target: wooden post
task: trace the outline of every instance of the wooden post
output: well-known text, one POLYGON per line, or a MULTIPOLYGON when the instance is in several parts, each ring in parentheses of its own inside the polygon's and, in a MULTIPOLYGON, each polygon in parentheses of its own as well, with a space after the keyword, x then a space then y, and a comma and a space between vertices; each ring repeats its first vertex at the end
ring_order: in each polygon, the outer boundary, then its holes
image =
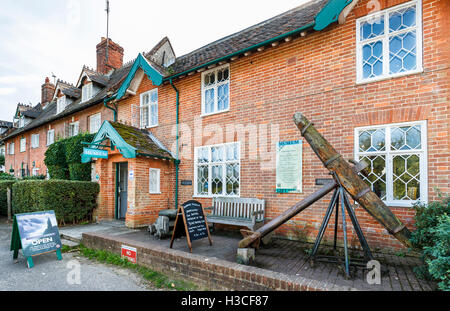
POLYGON ((8 186, 7 189, 7 213, 8 221, 12 221, 12 199, 11 186, 8 186))

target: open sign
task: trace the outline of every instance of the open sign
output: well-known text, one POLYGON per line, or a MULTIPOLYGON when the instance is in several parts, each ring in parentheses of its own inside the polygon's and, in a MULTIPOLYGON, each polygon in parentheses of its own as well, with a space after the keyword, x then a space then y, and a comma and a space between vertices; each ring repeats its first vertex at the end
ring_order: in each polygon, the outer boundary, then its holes
POLYGON ((126 258, 129 262, 136 264, 137 262, 137 249, 135 248, 124 245, 122 245, 121 252, 121 256, 122 258, 126 258))

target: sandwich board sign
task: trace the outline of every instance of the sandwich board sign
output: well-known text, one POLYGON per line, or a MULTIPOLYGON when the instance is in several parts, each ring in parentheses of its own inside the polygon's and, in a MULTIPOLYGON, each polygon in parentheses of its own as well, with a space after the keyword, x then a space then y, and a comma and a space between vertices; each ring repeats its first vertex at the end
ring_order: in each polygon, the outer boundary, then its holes
POLYGON ((34 265, 32 257, 42 254, 56 251, 57 259, 62 260, 61 248, 62 244, 61 243, 56 217, 54 211, 45 211, 43 212, 27 213, 14 215, 12 237, 10 250, 13 251, 13 259, 17 259, 20 248, 27 261, 28 268, 32 268, 34 265))
POLYGON ((208 238, 211 246, 212 246, 212 241, 209 230, 203 207, 199 202, 191 200, 185 203, 179 207, 176 218, 171 241, 170 246, 172 248, 175 237, 180 231, 181 226, 184 224, 184 227, 189 248, 192 254, 192 241, 199 240, 204 238, 208 238))

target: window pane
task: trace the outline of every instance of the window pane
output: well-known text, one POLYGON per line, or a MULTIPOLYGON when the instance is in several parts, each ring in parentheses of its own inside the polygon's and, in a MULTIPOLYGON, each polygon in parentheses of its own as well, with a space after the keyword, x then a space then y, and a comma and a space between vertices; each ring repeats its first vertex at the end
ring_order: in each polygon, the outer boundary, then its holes
POLYGON ((360 132, 359 140, 360 152, 365 152, 384 151, 385 149, 385 129, 378 129, 376 130, 369 130, 360 132))
POLYGON ((205 113, 210 113, 214 112, 214 102, 215 94, 214 89, 210 89, 205 91, 205 113))
POLYGON ((217 166, 212 166, 212 194, 215 195, 219 195, 223 194, 223 167, 224 166, 221 165, 217 166))
POLYGON ((217 77, 217 81, 220 82, 224 82, 228 80, 229 78, 229 68, 224 68, 219 70, 218 69, 217 77))
POLYGON ((218 146, 220 147, 212 147, 212 162, 223 162, 224 160, 224 147, 222 146, 218 146))
POLYGON ((362 51, 363 57, 363 79, 376 77, 382 75, 383 71, 383 64, 382 66, 383 58, 383 46, 382 41, 378 41, 367 44, 365 44, 362 51))
POLYGON ((420 159, 419 155, 401 155, 393 157, 393 177, 394 183, 393 187, 394 199, 397 200, 416 200, 420 198, 420 159))
POLYGON ((210 86, 215 84, 215 72, 211 72, 211 73, 205 75, 204 78, 204 86, 210 86))
POLYGON ((145 107, 141 107, 141 127, 147 127, 149 124, 149 107, 147 106, 143 106, 145 107))
POLYGON ((152 103, 156 103, 158 100, 158 93, 157 91, 153 91, 151 94, 151 98, 150 98, 152 103))
POLYGON ((218 88, 218 109, 219 111, 228 109, 229 105, 229 84, 227 83, 228 84, 220 85, 218 88))
POLYGON ((209 161, 209 148, 199 148, 197 152, 197 159, 198 163, 208 163, 209 161))
POLYGON ((397 150, 403 150, 420 149, 422 148, 421 143, 421 125, 415 125, 417 126, 395 127, 391 129, 391 145, 392 149, 397 150))
POLYGON ((197 170, 197 193, 200 195, 208 195, 208 178, 209 174, 208 170, 208 166, 199 166, 197 170))
POLYGON ((151 126, 154 126, 158 124, 158 106, 156 105, 152 105, 151 108, 151 126))
POLYGON ((239 173, 240 165, 236 163, 237 164, 233 164, 227 165, 226 170, 227 174, 226 179, 226 191, 228 195, 239 195, 239 177, 240 179, 239 173))
POLYGON ((390 52, 390 74, 404 72, 414 70, 417 68, 416 37, 416 32, 412 31, 400 35, 394 36, 390 38, 389 48, 390 52))
POLYGON ((386 200, 386 163, 385 159, 386 159, 384 155, 380 156, 361 157, 360 160, 366 162, 368 166, 364 173, 366 174, 361 174, 361 176, 372 189, 382 200, 386 200))
POLYGON ((412 7, 405 8, 389 14, 389 28, 390 32, 392 32, 404 29, 410 27, 414 27, 416 24, 416 7, 414 6, 410 6, 412 7))
POLYGON ((360 30, 360 40, 364 40, 376 37, 384 34, 384 16, 380 16, 382 17, 373 18, 367 21, 361 23, 360 30))
POLYGON ((226 160, 229 161, 239 160, 240 156, 239 155, 239 151, 238 144, 229 144, 231 145, 227 145, 226 149, 227 151, 226 160))

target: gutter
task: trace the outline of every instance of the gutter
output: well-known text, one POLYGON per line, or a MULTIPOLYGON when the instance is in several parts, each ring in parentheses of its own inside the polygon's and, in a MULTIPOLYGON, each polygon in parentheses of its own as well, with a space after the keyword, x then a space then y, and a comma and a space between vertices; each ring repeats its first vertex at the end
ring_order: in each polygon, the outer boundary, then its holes
POLYGON ((105 97, 103 101, 104 107, 105 107, 113 111, 113 121, 116 122, 117 122, 117 106, 115 105, 114 104, 115 108, 108 106, 108 102, 112 101, 113 100, 117 97, 117 94, 116 94, 112 96, 108 98, 109 97, 105 97))
POLYGON ((180 162, 179 157, 179 105, 179 91, 175 86, 173 83, 172 79, 170 79, 170 85, 172 86, 176 93, 176 158, 174 162, 175 164, 175 172, 176 176, 175 181, 175 206, 178 211, 178 192, 179 166, 180 162))

